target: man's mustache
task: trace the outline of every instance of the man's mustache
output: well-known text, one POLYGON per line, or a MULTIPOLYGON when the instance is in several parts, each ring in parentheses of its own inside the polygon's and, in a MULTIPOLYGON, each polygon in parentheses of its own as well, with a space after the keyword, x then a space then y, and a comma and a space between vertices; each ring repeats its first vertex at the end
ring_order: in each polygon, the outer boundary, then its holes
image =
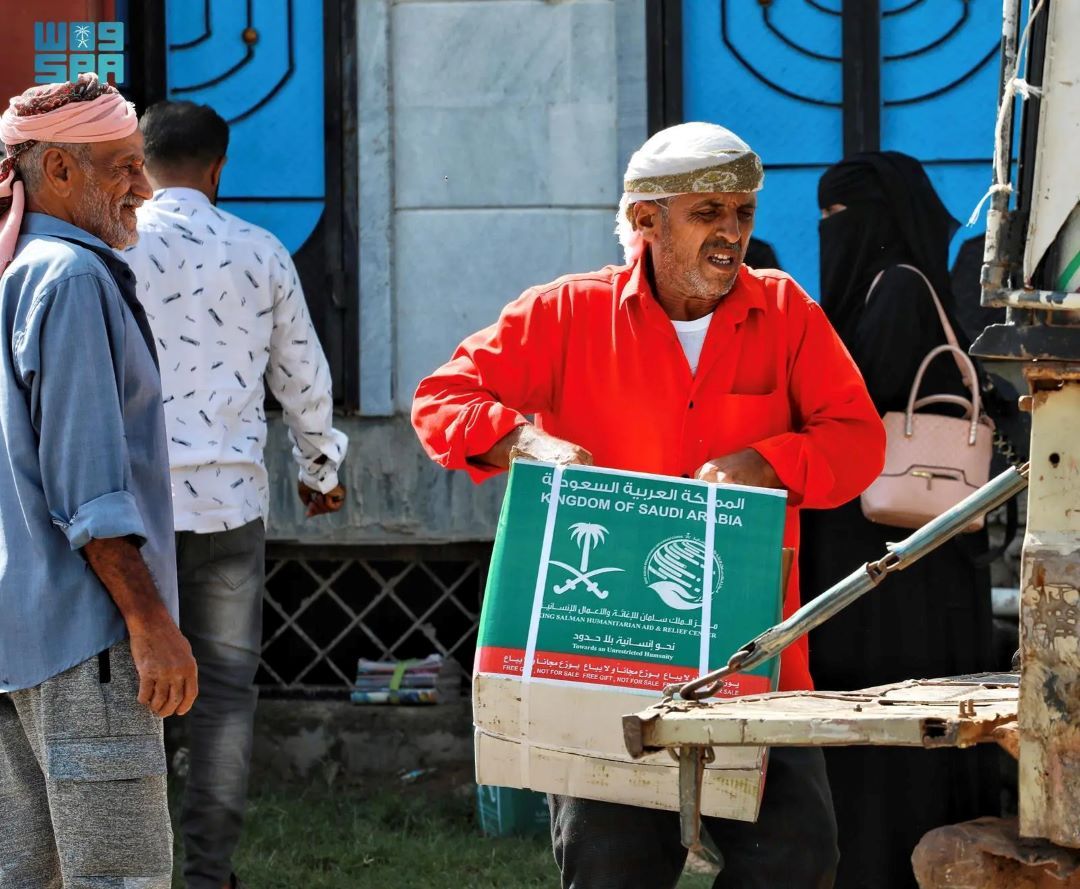
POLYGON ((739 242, 731 243, 721 241, 706 244, 703 249, 706 251, 716 251, 721 250, 731 252, 741 256, 741 245, 739 242))

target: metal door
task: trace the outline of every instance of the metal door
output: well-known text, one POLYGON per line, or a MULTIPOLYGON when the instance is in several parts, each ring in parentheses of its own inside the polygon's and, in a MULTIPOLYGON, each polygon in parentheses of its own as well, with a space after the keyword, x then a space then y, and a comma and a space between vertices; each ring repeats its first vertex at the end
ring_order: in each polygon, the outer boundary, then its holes
MULTIPOLYGON (((901 150, 921 159, 951 214, 965 222, 989 184, 998 85, 1001 0, 879 0, 839 0, 683 0, 681 7, 681 82, 666 99, 669 120, 677 105, 681 87, 681 120, 712 120, 734 129, 760 153, 767 169, 755 234, 773 245, 781 263, 815 298, 818 294, 817 181, 824 168, 857 146, 901 150)), ((981 221, 975 228, 961 228, 952 246, 982 232, 981 221)))
POLYGON ((166 0, 164 14, 164 94, 170 99, 209 104, 228 121, 232 133, 219 196, 222 207, 273 232, 294 256, 313 318, 333 371, 336 401, 356 404, 357 331, 355 165, 345 160, 354 156, 355 78, 353 59, 355 19, 351 4, 306 2, 298 0, 166 0))

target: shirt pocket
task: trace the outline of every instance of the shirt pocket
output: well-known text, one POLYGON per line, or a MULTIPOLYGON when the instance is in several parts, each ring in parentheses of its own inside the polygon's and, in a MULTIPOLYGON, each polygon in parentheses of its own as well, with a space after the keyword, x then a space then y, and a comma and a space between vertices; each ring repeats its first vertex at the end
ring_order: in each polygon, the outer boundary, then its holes
POLYGON ((746 448, 757 442, 776 435, 791 431, 791 413, 786 390, 776 389, 766 394, 725 394, 713 397, 710 402, 710 420, 707 434, 711 440, 710 453, 714 456, 723 456, 746 448))

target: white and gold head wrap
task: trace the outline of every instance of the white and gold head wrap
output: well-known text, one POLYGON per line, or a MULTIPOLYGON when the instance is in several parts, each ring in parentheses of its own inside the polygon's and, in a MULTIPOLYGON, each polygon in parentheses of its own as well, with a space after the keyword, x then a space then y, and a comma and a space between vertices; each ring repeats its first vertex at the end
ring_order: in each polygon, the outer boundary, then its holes
POLYGON ((616 231, 628 262, 635 260, 644 248, 644 241, 632 222, 631 208, 637 201, 662 199, 685 193, 752 192, 762 189, 764 175, 761 160, 742 139, 724 127, 704 122, 690 122, 670 127, 655 134, 630 158, 624 178, 624 191, 618 209, 616 231))

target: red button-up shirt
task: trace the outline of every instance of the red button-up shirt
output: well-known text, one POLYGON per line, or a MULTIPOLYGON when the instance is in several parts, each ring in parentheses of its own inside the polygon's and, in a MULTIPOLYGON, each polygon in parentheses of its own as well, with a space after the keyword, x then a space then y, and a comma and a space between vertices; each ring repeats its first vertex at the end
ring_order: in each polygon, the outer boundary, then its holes
MULTIPOLYGON (((706 461, 752 447, 770 463, 789 493, 784 546, 798 547, 800 507, 831 508, 853 499, 875 479, 883 466, 885 435, 860 373, 821 310, 790 277, 780 272, 740 269, 736 285, 714 310, 695 375, 691 371, 671 322, 652 294, 641 260, 634 265, 567 277, 529 290, 505 308, 497 323, 465 339, 450 361, 420 383, 413 406, 412 421, 428 454, 445 468, 466 470, 477 483, 500 470, 471 462, 533 414, 538 428, 590 450, 597 465, 674 476, 692 476, 706 461)), ((781 656, 780 689, 812 688, 805 637, 781 656)), ((796 566, 790 579, 783 610, 786 617, 800 605, 796 566)))

